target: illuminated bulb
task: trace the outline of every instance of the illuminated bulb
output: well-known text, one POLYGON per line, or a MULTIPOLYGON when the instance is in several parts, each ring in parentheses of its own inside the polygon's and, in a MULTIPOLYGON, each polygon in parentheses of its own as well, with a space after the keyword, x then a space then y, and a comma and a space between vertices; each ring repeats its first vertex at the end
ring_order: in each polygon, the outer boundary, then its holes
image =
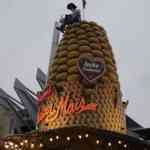
POLYGON ((22 142, 20 142, 20 145, 23 146, 25 144, 22 142))
POLYGON ((87 134, 85 134, 85 137, 88 138, 90 136, 87 134))
POLYGON ((51 143, 53 140, 53 138, 48 139, 50 140, 51 143))
POLYGON ((122 144, 122 140, 121 142, 119 139, 118 144, 122 144))
POLYGON ((77 138, 82 139, 82 136, 80 135, 77 136, 79 137, 77 138))
POLYGON ((96 144, 99 144, 101 142, 98 140, 96 140, 96 144))
POLYGON ((19 146, 16 144, 15 147, 16 148, 19 146))
POLYGON ((31 144, 30 147, 33 148, 34 148, 34 144, 31 144))
POLYGON ((9 148, 9 145, 7 145, 3 146, 7 149, 9 148))
POLYGON ((110 141, 108 144, 109 147, 113 145, 112 144, 110 141))
POLYGON ((67 140, 70 141, 70 137, 67 137, 67 140))
POLYGON ((28 141, 29 140, 24 140, 24 144, 25 142, 27 145, 28 141))
POLYGON ((127 144, 124 144, 124 148, 127 148, 127 144))
POLYGON ((14 145, 13 142, 9 142, 9 145, 13 146, 14 145))
POLYGON ((59 136, 56 136, 57 141, 59 138, 59 136))
POLYGON ((42 142, 41 144, 40 142, 40 148, 44 147, 43 146, 42 142))

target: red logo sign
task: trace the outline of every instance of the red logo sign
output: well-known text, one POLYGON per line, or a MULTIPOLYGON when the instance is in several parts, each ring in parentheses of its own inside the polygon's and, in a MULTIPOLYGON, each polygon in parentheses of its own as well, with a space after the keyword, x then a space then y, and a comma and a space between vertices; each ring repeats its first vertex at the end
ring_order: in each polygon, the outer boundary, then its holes
POLYGON ((53 121, 62 116, 67 115, 73 115, 75 113, 81 113, 87 111, 96 111, 97 104, 93 103, 86 104, 84 100, 82 99, 84 98, 81 98, 75 102, 72 102, 69 98, 69 96, 62 96, 64 97, 60 97, 60 99, 56 101, 59 103, 52 104, 49 106, 45 107, 40 111, 38 113, 37 119, 37 123, 39 123, 44 120, 51 121, 53 121))
POLYGON ((38 93, 37 95, 36 93, 36 97, 39 99, 37 99, 38 103, 41 103, 42 102, 52 95, 52 88, 49 84, 43 91, 38 93))

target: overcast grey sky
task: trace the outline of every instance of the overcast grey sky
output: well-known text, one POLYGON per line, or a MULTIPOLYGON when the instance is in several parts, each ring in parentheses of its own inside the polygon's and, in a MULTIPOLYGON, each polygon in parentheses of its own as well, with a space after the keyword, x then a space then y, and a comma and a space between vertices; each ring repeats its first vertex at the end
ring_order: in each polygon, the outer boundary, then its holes
MULTIPOLYGON (((149 18, 150 10, 150 0, 87 0, 88 3, 86 13, 86 19, 95 21, 104 26, 107 31, 116 57, 122 90, 125 99, 129 99, 129 105, 127 111, 128 114, 137 121, 146 127, 150 127, 150 117, 149 119, 150 111, 150 16, 149 18)), ((54 21, 59 18, 61 14, 65 13, 65 5, 69 2, 76 2, 80 6, 82 0, 0 0, 0 73, 0 87, 7 91, 11 96, 17 97, 13 89, 13 83, 16 76, 23 81, 27 86, 36 91, 39 87, 35 79, 36 68, 39 67, 45 72, 47 72, 51 43, 52 33, 54 21)))

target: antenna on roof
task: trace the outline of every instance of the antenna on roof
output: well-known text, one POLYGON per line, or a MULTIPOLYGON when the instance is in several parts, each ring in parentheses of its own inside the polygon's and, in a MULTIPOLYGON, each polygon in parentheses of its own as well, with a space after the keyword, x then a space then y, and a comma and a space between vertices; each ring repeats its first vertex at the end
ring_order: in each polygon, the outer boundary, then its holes
POLYGON ((82 0, 82 9, 83 17, 83 21, 85 18, 85 14, 86 4, 87 4, 86 0, 82 0))

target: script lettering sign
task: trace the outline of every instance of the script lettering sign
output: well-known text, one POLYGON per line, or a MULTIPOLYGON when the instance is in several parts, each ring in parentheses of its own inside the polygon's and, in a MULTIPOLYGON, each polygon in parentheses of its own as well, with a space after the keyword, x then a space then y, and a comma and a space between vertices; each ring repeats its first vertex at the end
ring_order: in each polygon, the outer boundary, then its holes
POLYGON ((62 96, 64 97, 60 97, 59 103, 55 103, 45 107, 41 110, 38 112, 37 117, 37 123, 39 123, 43 121, 43 120, 54 121, 58 118, 62 116, 69 115, 73 115, 75 113, 79 113, 79 114, 86 111, 94 111, 95 113, 97 105, 96 103, 90 103, 86 104, 83 99, 84 98, 81 98, 75 102, 71 102, 71 101, 68 96, 62 96))

